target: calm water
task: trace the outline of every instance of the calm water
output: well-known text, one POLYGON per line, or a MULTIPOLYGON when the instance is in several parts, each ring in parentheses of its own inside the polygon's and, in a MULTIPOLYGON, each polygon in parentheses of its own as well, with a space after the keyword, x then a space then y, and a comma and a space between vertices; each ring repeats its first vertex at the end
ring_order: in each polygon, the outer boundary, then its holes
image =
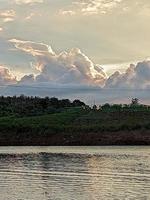
POLYGON ((130 199, 135 200, 145 200, 150 199, 150 147, 34 147, 0 147, 0 200, 107 200, 111 199, 118 200, 126 200, 130 199))

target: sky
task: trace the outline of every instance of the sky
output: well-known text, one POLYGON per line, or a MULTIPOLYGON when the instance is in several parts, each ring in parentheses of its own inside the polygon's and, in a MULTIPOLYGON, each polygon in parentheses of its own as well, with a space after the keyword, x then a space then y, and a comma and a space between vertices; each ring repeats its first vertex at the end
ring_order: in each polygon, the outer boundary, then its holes
POLYGON ((23 93, 27 95, 52 96, 78 98, 92 102, 95 98, 98 102, 128 102, 133 97, 139 97, 143 103, 149 103, 150 75, 150 28, 149 24, 150 18, 150 0, 54 0, 0 0, 0 95, 18 95, 23 93))

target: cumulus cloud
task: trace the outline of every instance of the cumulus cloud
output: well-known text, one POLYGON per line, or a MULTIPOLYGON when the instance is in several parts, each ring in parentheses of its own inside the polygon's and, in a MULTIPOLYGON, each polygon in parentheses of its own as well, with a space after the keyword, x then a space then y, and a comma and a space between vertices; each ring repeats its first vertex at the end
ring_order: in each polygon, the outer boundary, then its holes
POLYGON ((23 76, 19 82, 23 84, 28 84, 26 85, 30 84, 29 85, 34 83, 35 82, 35 78, 33 74, 31 74, 23 76))
POLYGON ((117 88, 124 89, 145 89, 150 88, 150 61, 148 60, 146 61, 140 62, 135 65, 131 64, 129 68, 127 69, 125 73, 116 72, 108 78, 107 82, 106 80, 105 88, 112 88, 119 89, 117 88))
POLYGON ((31 55, 36 59, 36 63, 34 64, 35 68, 39 71, 39 74, 35 77, 35 81, 38 82, 52 82, 64 84, 74 84, 95 85, 102 86, 104 83, 106 79, 106 75, 104 71, 100 66, 93 63, 86 55, 82 53, 80 49, 76 48, 71 49, 69 52, 61 52, 60 54, 56 54, 52 49, 51 47, 42 43, 36 43, 28 41, 22 41, 14 39, 10 40, 10 42, 14 44, 16 48, 31 55))
POLYGON ((123 73, 117 71, 109 77, 107 77, 104 71, 99 64, 94 64, 79 48, 74 48, 67 52, 63 52, 59 53, 54 52, 50 46, 42 43, 37 43, 29 41, 24 41, 13 39, 9 41, 12 50, 19 51, 20 56, 22 51, 25 55, 29 55, 33 60, 33 67, 37 69, 37 74, 31 74, 26 72, 19 82, 6 67, 2 66, 0 68, 0 85, 4 87, 0 87, 0 93, 6 95, 12 95, 17 94, 19 95, 23 93, 26 95, 52 96, 56 96, 60 98, 79 98, 90 104, 94 98, 99 103, 103 103, 108 102, 112 103, 129 102, 133 97, 137 97, 143 102, 148 103, 149 96, 150 82, 150 61, 148 60, 136 64, 131 64, 127 70, 123 73))
POLYGON ((17 83, 16 77, 13 76, 9 70, 9 69, 3 66, 0 66, 0 86, 7 85, 11 84, 9 85, 17 83))
POLYGON ((20 83, 28 83, 26 82, 35 83, 39 83, 46 82, 52 84, 52 83, 65 84, 77 84, 93 86, 97 86, 106 88, 117 89, 143 89, 150 88, 150 61, 146 61, 140 62, 135 65, 131 64, 124 74, 117 71, 109 77, 107 77, 103 69, 100 65, 94 63, 83 53, 82 53, 80 49, 76 48, 71 49, 69 52, 62 52, 59 54, 55 53, 50 46, 42 43, 36 43, 28 41, 24 41, 13 39, 9 41, 19 50, 25 52, 33 57, 36 61, 33 66, 39 72, 38 75, 30 75, 26 76, 21 79, 20 83))

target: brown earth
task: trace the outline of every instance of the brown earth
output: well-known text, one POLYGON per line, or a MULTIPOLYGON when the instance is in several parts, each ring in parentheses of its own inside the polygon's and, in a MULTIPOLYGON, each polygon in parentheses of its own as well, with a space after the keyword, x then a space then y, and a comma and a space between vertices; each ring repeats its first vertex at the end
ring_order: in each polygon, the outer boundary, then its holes
POLYGON ((20 135, 16 135, 11 137, 4 134, 0 134, 0 146, 32 146, 30 145, 37 146, 62 146, 75 146, 90 145, 88 146, 97 145, 150 145, 150 130, 138 130, 134 131, 122 131, 114 132, 84 133, 74 133, 72 134, 68 133, 68 134, 64 133, 46 134, 42 136, 38 136, 40 135, 26 133, 23 137, 20 137, 20 135))

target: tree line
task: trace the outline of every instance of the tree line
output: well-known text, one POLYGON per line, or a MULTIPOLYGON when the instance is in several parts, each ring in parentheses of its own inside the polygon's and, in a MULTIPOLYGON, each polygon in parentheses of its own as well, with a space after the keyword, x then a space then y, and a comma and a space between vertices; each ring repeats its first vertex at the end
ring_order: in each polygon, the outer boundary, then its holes
POLYGON ((150 112, 150 106, 139 104, 139 100, 136 98, 132 99, 131 103, 129 104, 111 104, 107 103, 98 106, 93 104, 92 109, 83 102, 77 99, 73 101, 71 101, 68 99, 59 99, 55 97, 47 97, 43 98, 35 96, 36 97, 31 97, 23 95, 19 96, 11 96, 3 97, 5 96, 0 96, 0 117, 7 116, 13 116, 11 115, 18 116, 36 116, 46 114, 50 114, 64 111, 64 109, 72 107, 83 107, 83 109, 96 111, 106 111, 110 112, 119 111, 144 111, 149 110, 150 112))
POLYGON ((25 116, 32 115, 30 116, 36 115, 49 114, 57 112, 59 112, 63 109, 67 108, 68 107, 78 107, 85 106, 85 103, 77 99, 73 101, 71 101, 68 99, 63 99, 59 100, 58 98, 54 97, 50 98, 50 97, 41 98, 41 97, 31 97, 23 95, 19 96, 15 96, 11 97, 12 96, 3 97, 5 96, 0 96, 0 116, 7 116, 14 115, 25 116))
POLYGON ((139 99, 135 98, 132 99, 130 104, 112 104, 106 103, 102 105, 96 106, 98 105, 93 105, 92 109, 94 110, 105 111, 150 111, 150 106, 141 104, 139 103, 139 99))

